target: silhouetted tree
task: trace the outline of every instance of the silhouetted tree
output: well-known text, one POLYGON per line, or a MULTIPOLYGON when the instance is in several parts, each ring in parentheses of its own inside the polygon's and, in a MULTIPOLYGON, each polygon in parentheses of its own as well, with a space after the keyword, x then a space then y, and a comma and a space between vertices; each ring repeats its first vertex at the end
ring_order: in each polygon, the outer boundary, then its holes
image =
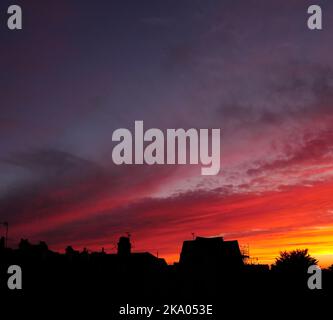
POLYGON ((283 272, 289 272, 303 274, 307 272, 309 266, 313 265, 317 265, 318 260, 313 257, 308 253, 308 249, 298 249, 291 251, 286 251, 280 252, 280 256, 276 258, 275 264, 272 265, 272 269, 276 271, 283 272))
POLYGON ((331 265, 327 268, 330 272, 333 272, 333 264, 331 265))
POLYGON ((65 250, 65 253, 68 255, 72 255, 76 252, 75 251, 72 247, 73 246, 67 246, 65 250))

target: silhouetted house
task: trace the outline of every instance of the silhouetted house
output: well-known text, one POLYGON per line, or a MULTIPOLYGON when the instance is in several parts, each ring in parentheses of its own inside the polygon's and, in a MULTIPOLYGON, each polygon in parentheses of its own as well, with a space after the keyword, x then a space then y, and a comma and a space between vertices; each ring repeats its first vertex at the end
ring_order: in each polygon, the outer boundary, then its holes
POLYGON ((184 241, 180 257, 179 266, 182 270, 202 272, 200 271, 215 272, 219 272, 223 270, 237 271, 244 266, 241 252, 237 241, 226 241, 221 237, 208 238, 200 237, 196 237, 196 240, 184 241))
POLYGON ((72 246, 67 246, 65 250, 66 255, 70 256, 79 255, 79 251, 75 250, 74 250, 72 246))
POLYGON ((29 239, 21 239, 21 240, 18 247, 19 247, 19 250, 23 251, 27 251, 31 250, 33 246, 28 240, 29 239))
POLYGON ((138 253, 132 253, 130 257, 130 262, 132 266, 135 266, 135 269, 142 272, 143 271, 163 271, 163 269, 167 268, 167 264, 164 259, 158 258, 152 254, 148 252, 140 252, 138 253))
POLYGON ((71 262, 75 262, 80 256, 80 252, 78 250, 74 250, 72 246, 67 246, 65 250, 65 255, 67 260, 71 262))
POLYGON ((49 250, 47 245, 44 241, 40 241, 40 242, 36 244, 32 244, 26 239, 21 239, 21 240, 18 247, 18 251, 20 255, 20 256, 25 257, 29 256, 33 257, 33 259, 45 260, 56 254, 56 253, 53 252, 49 250))
MULTIPOLYGON (((123 268, 126 264, 126 269, 134 269, 138 271, 160 270, 162 268, 167 266, 165 260, 156 257, 148 252, 143 252, 131 253, 131 243, 129 237, 120 237, 118 243, 118 248, 116 258, 119 264, 120 262, 123 268)), ((108 255, 111 256, 113 255, 108 255)))

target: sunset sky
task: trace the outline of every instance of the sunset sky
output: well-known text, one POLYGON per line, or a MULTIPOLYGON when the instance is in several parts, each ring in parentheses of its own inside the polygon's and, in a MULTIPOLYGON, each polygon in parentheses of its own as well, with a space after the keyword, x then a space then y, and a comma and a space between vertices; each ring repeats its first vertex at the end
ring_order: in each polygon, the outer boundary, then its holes
POLYGON ((6 27, 6 10, 12 1, 2 0, 0 6, 0 178, 0 221, 9 221, 9 245, 14 246, 22 238, 28 238, 33 242, 45 240, 53 250, 62 250, 67 246, 114 252, 117 239, 128 232, 132 234, 133 250, 157 253, 169 262, 177 261, 183 240, 192 239, 192 233, 199 236, 222 236, 227 240, 238 239, 241 245, 249 245, 251 256, 258 257, 261 263, 272 263, 281 250, 308 248, 324 267, 333 262, 333 3, 329 1, 283 0, 229 0, 126 0, 122 1, 100 0, 15 1, 23 9, 23 31, 9 31, 6 27), (112 163, 112 132, 118 128, 134 129, 134 120, 143 120, 146 128, 221 128, 221 172, 216 176, 201 176, 200 166, 169 165, 159 166, 138 165, 117 166, 112 163), (315 2, 323 8, 323 31, 310 31, 307 27, 307 7, 315 2))

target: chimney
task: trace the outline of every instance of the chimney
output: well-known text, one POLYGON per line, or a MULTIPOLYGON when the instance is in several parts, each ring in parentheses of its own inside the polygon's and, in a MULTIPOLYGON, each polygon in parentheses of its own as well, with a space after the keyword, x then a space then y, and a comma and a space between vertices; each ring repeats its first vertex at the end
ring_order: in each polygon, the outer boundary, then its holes
POLYGON ((130 238, 128 237, 120 237, 119 240, 118 245, 118 249, 117 254, 120 256, 130 256, 131 254, 131 247, 130 238))

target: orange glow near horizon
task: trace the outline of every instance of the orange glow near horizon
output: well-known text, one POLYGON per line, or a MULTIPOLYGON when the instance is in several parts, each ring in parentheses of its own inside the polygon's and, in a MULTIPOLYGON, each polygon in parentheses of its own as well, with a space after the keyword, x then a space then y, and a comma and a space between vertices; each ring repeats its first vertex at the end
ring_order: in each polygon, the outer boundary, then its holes
MULTIPOLYGON (((333 192, 333 181, 319 182, 312 186, 295 186, 287 187, 281 190, 257 193, 235 194, 224 196, 214 193, 187 195, 164 199, 147 199, 133 206, 133 213, 126 211, 126 220, 124 225, 116 230, 109 232, 112 236, 84 238, 78 241, 59 243, 52 247, 61 251, 68 243, 78 248, 87 247, 92 250, 99 250, 102 246, 109 252, 115 252, 115 245, 118 237, 124 229, 139 221, 141 225, 136 229, 127 229, 133 233, 132 241, 134 245, 133 251, 148 251, 165 259, 169 263, 178 262, 183 240, 191 239, 192 232, 199 236, 223 236, 225 240, 238 240, 240 245, 249 245, 251 257, 258 258, 258 263, 272 264, 281 251, 308 248, 310 253, 319 260, 320 266, 326 267, 333 263, 333 205, 331 196, 333 192)), ((112 209, 110 215, 123 214, 119 209, 112 209)))

